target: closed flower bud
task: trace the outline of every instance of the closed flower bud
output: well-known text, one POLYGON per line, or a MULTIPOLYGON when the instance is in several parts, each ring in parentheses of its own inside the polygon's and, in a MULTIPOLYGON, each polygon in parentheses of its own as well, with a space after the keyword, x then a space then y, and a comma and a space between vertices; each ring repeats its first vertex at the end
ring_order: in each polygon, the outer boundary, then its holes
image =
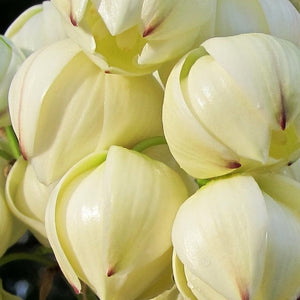
POLYGON ((31 7, 22 13, 10 26, 6 31, 5 36, 12 40, 16 46, 20 48, 27 55, 45 46, 60 40, 67 38, 63 23, 61 16, 50 1, 45 1, 41 4, 37 5, 31 7))
POLYGON ((78 1, 60 0, 52 0, 53 3, 65 18, 68 35, 77 42, 91 55, 93 60, 103 68, 113 72, 123 72, 133 74, 143 74, 152 72, 162 63, 182 55, 199 43, 203 28, 213 14, 214 1, 185 0, 165 1, 149 0, 137 1, 107 0, 100 1, 82 0, 78 1))
POLYGON ((175 280, 179 289, 186 299, 229 300, 251 300, 298 299, 300 292, 300 218, 299 209, 300 183, 281 175, 268 174, 257 177, 257 183, 251 176, 239 176, 213 181, 202 188, 185 202, 178 211, 173 226, 172 237, 174 248, 173 264, 175 280))
POLYGON ((0 246, 0 257, 5 253, 7 249, 15 243, 25 232, 27 228, 18 220, 14 216, 7 205, 5 197, 5 190, 6 178, 4 174, 7 167, 7 163, 4 159, 0 158, 0 237, 1 241, 0 246))
POLYGON ((44 222, 46 205, 47 205, 50 194, 54 186, 47 186, 41 183, 37 178, 32 166, 21 157, 20 157, 10 171, 6 185, 6 195, 7 203, 11 211, 21 222, 25 224, 42 244, 49 247, 49 244, 46 235, 44 222))
POLYGON ((246 34, 223 38, 213 38, 204 42, 200 48, 191 51, 173 69, 167 83, 163 111, 163 122, 165 134, 171 152, 180 165, 186 172, 195 177, 202 178, 214 177, 230 173, 268 167, 285 164, 299 157, 300 113, 300 86, 298 82, 300 66, 300 50, 290 42, 263 34, 246 34))
POLYGON ((69 40, 64 40, 37 51, 26 60, 15 77, 10 90, 9 101, 10 113, 14 129, 19 140, 21 151, 25 159, 29 160, 34 168, 39 180, 48 185, 59 179, 69 168, 83 157, 99 148, 106 149, 113 144, 129 147, 146 138, 162 134, 161 112, 162 108, 163 91, 156 79, 151 75, 139 77, 125 77, 120 75, 106 74, 90 61, 78 46, 69 40))
POLYGON ((21 65, 25 58, 24 54, 7 38, 3 36, 0 36, 0 127, 8 126, 10 123, 8 109, 8 94, 10 86, 12 79, 20 65, 21 65))
POLYGON ((162 163, 151 159, 137 152, 113 145, 109 150, 107 156, 105 152, 92 154, 79 162, 66 174, 58 184, 51 195, 46 214, 46 229, 49 240, 58 262, 64 274, 75 290, 79 292, 81 288, 79 279, 87 283, 102 300, 123 299, 151 299, 172 287, 171 255, 171 230, 173 221, 178 208, 187 196, 186 188, 178 175, 171 169, 162 163))

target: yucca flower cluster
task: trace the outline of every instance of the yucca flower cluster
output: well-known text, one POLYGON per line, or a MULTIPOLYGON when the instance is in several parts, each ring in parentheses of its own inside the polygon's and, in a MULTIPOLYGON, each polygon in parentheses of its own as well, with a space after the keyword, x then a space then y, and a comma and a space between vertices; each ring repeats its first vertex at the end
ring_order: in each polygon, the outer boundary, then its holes
POLYGON ((52 250, 63 274, 76 293, 83 293, 86 284, 100 300, 300 300, 300 77, 300 5, 298 0, 164 0, 51 0, 30 8, 18 17, 0 39, 0 125, 4 130, 1 138, 0 217, 0 256, 29 229, 43 246, 52 250))

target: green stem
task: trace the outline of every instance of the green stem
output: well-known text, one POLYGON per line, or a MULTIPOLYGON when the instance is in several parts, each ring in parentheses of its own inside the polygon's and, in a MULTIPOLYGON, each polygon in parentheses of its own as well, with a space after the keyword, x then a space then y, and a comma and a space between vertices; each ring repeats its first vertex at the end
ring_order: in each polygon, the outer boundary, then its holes
POLYGON ((4 150, 0 149, 0 157, 4 158, 5 160, 10 161, 14 159, 14 157, 9 153, 4 150))
POLYGON ((15 134, 12 128, 12 126, 7 126, 6 128, 5 126, 5 131, 9 146, 11 150, 12 154, 15 159, 18 159, 21 154, 19 148, 19 144, 15 134))
POLYGON ((198 184, 199 188, 200 188, 208 183, 211 179, 212 178, 208 179, 197 179, 199 178, 195 179, 197 184, 198 184))
POLYGON ((158 137, 154 137, 146 139, 135 145, 135 146, 131 149, 138 152, 141 152, 150 147, 163 144, 167 144, 165 137, 161 136, 156 136, 158 137))
POLYGON ((0 267, 11 262, 19 260, 27 260, 34 261, 38 263, 47 267, 56 265, 56 263, 51 260, 45 258, 34 254, 21 252, 22 253, 16 253, 8 254, 4 256, 0 259, 0 267))

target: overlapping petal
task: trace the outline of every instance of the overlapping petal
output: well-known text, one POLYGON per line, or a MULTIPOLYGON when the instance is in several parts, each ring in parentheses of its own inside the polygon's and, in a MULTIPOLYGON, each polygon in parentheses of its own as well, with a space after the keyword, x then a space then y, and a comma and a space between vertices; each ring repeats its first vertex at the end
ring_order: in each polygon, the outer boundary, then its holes
POLYGON ((49 247, 44 225, 45 211, 50 194, 54 186, 47 186, 39 182, 31 165, 22 158, 21 156, 14 165, 9 174, 6 185, 6 197, 8 206, 12 212, 22 223, 26 224, 41 243, 49 247))
POLYGON ((6 36, 13 41, 15 45, 21 49, 27 56, 33 52, 45 46, 60 40, 67 38, 63 23, 62 17, 54 7, 51 1, 45 1, 41 4, 37 5, 31 7, 25 11, 17 18, 14 21, 9 27, 5 33, 6 36))
POLYGON ((151 288, 153 297, 172 285, 171 274, 164 270, 170 270, 171 254, 171 228, 177 209, 187 196, 187 191, 179 176, 168 167, 134 151, 127 150, 113 145, 109 151, 105 163, 105 153, 93 154, 81 161, 70 170, 58 185, 51 197, 47 212, 46 225, 48 237, 65 276, 76 289, 80 290, 80 285, 77 276, 91 286, 98 296, 107 299, 123 299, 125 294, 127 299, 134 299, 151 288), (163 281, 168 283, 163 287, 159 285, 154 290, 153 281, 159 283, 166 277, 163 281))
POLYGON ((240 175, 214 181, 202 188, 185 202, 178 211, 173 228, 173 242, 174 246, 173 265, 175 279, 181 293, 188 299, 237 299, 241 300, 250 299, 258 300, 285 299, 297 299, 300 293, 299 274, 299 265, 300 261, 299 248, 300 230, 299 205, 300 183, 290 178, 276 173, 260 174, 255 178, 240 175))
POLYGON ((22 66, 13 81, 9 98, 12 123, 19 140, 22 153, 25 158, 30 160, 40 181, 46 184, 50 184, 59 178, 76 162, 99 147, 103 149, 107 148, 112 144, 131 146, 145 138, 162 134, 161 114, 163 93, 161 87, 152 75, 137 77, 128 77, 106 74, 95 65, 82 51, 76 44, 69 40, 64 40, 38 51, 28 58, 22 66))
POLYGON ((246 34, 231 37, 210 39, 203 43, 203 48, 195 49, 185 56, 175 67, 171 73, 166 88, 163 115, 164 131, 171 151, 180 166, 193 176, 201 178, 214 177, 236 171, 243 171, 277 164, 281 165, 294 160, 299 156, 299 115, 300 109, 299 102, 300 92, 296 74, 300 69, 300 55, 299 48, 289 42, 262 34, 246 34))

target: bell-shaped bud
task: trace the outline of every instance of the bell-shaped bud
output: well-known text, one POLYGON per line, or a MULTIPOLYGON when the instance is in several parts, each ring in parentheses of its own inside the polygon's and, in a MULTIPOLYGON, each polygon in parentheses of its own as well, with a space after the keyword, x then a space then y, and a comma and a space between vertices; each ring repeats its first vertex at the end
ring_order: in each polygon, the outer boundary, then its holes
POLYGON ((5 33, 5 36, 12 40, 16 46, 20 48, 27 56, 38 49, 60 40, 67 38, 61 15, 58 12, 53 5, 51 1, 44 1, 42 4, 36 5, 29 8, 20 15, 9 27, 5 33))
POLYGON ((172 238, 174 246, 173 266, 175 281, 181 293, 188 299, 227 300, 248 300, 297 299, 300 294, 300 284, 298 279, 300 275, 300 205, 298 200, 300 195, 300 183, 281 175, 260 175, 256 180, 249 176, 238 176, 212 181, 202 188, 185 202, 178 211, 173 225, 172 238))
POLYGON ((6 178, 7 168, 9 168, 8 162, 0 157, 0 236, 1 240, 0 247, 0 256, 2 256, 8 248, 12 245, 24 234, 27 229, 25 225, 18 220, 14 216, 7 205, 5 197, 5 190, 6 178))
POLYGON ((178 63, 172 71, 166 87, 163 111, 163 121, 165 134, 171 153, 185 171, 195 177, 202 178, 214 177, 230 173, 277 165, 282 165, 299 157, 300 113, 300 86, 298 82, 300 66, 300 49, 291 43, 265 34, 244 34, 231 37, 213 38, 203 43, 202 47, 191 51, 178 63))
POLYGON ((25 58, 24 54, 7 38, 1 35, 0 36, 0 127, 2 127, 10 125, 10 122, 8 110, 8 94, 10 86, 12 79, 20 65, 21 65, 25 58))
POLYGON ((215 5, 214 1, 184 0, 167 1, 147 0, 122 1, 118 0, 101 1, 83 0, 76 1, 62 0, 52 0, 53 3, 66 19, 66 26, 69 36, 81 45, 103 69, 113 72, 121 72, 137 74, 143 74, 153 72, 162 63, 182 55, 199 43, 203 28, 213 14, 215 5))
POLYGON ((79 279, 87 283, 102 300, 111 299, 150 299, 171 288, 173 284, 172 280, 171 259, 172 254, 171 235, 171 229, 176 212, 181 204, 187 197, 187 192, 184 184, 180 178, 171 168, 140 153, 117 146, 111 146, 106 157, 106 152, 94 153, 85 158, 72 167, 60 181, 51 195, 46 214, 46 229, 49 240, 58 262, 67 279, 76 291, 80 291, 81 287, 79 279))
POLYGON ((30 161, 34 168, 40 181, 48 185, 56 181, 74 164, 82 158, 98 148, 106 149, 113 144, 129 147, 146 138, 162 134, 161 112, 162 108, 163 92, 161 86, 152 75, 137 77, 126 77, 119 75, 107 74, 98 68, 82 51, 79 47, 70 40, 64 40, 37 51, 26 60, 15 76, 10 90, 9 105, 12 124, 18 138, 23 156, 30 161))
POLYGON ((13 166, 9 173, 6 184, 6 195, 7 203, 11 211, 22 223, 26 224, 29 229, 42 244, 46 246, 49 246, 48 240, 46 235, 44 222, 46 206, 51 192, 54 186, 47 186, 39 182, 31 165, 21 157, 20 157, 13 166))
POLYGON ((20 300, 22 299, 17 296, 11 294, 4 290, 2 284, 2 280, 0 280, 0 300, 20 300))

